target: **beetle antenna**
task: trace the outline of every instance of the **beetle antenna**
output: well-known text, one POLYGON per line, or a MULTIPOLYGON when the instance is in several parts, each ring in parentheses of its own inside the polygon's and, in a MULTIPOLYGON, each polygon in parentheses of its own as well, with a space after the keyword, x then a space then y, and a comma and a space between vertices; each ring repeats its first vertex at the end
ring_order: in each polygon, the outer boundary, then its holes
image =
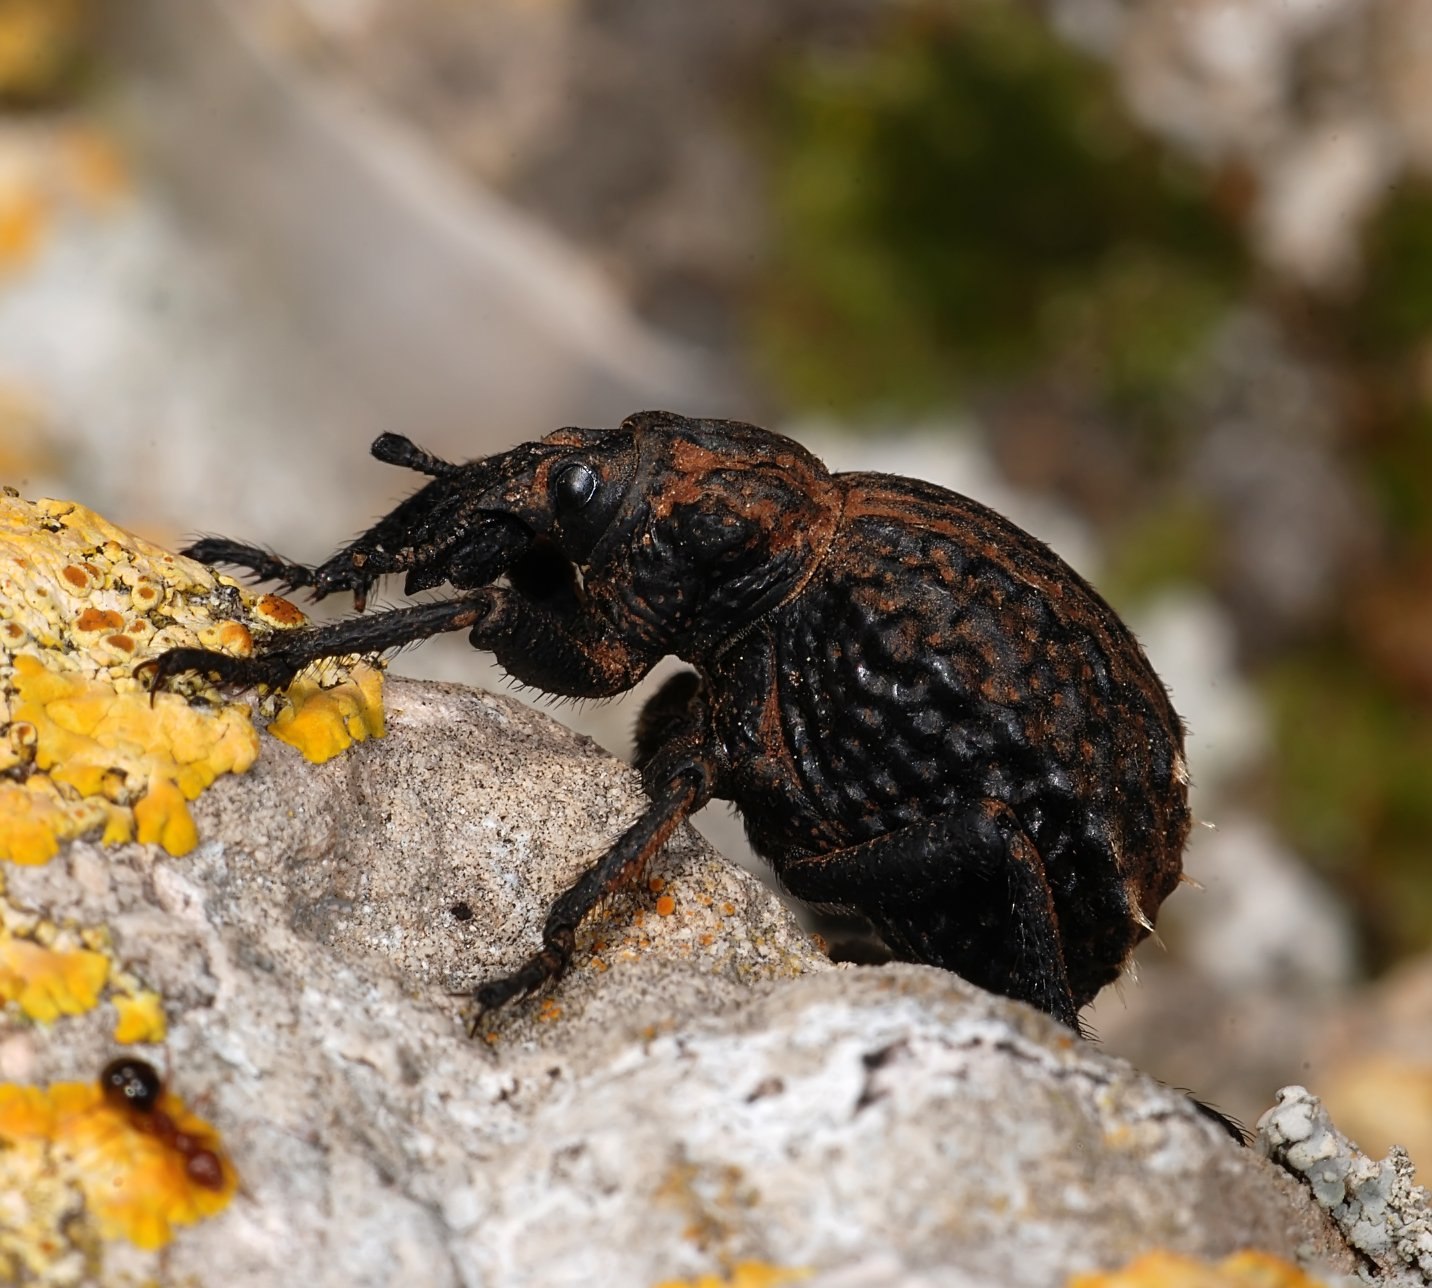
POLYGON ((449 476, 459 471, 461 467, 440 458, 420 447, 404 436, 385 432, 376 438, 370 448, 371 454, 382 462, 408 468, 433 477, 449 476))

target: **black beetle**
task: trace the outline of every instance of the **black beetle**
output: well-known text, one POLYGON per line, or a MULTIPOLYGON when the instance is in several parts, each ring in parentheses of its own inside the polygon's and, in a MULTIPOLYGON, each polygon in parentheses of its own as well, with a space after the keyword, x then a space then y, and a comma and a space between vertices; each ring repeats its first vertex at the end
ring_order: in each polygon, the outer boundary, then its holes
POLYGON ((1181 722, 1138 643, 1106 602, 1046 545, 974 500, 925 482, 878 473, 833 474, 796 442, 751 425, 645 411, 614 429, 567 429, 480 461, 450 464, 391 434, 373 443, 375 457, 428 474, 432 481, 320 567, 307 568, 248 545, 205 539, 186 553, 323 595, 348 590, 360 611, 377 578, 402 571, 409 593, 446 583, 459 593, 440 601, 269 636, 249 658, 178 648, 151 662, 153 686, 189 670, 231 683, 285 687, 300 668, 321 657, 377 652, 460 628, 519 680, 552 694, 595 699, 627 691, 672 653, 695 668, 670 678, 641 712, 636 747, 650 807, 550 909, 540 950, 511 974, 474 990, 479 1014, 555 980, 570 963, 577 924, 601 897, 634 882, 676 826, 713 797, 735 802, 754 846, 797 899, 864 915, 899 958, 944 967, 983 987, 1030 1003, 1077 1030, 1079 1010, 1117 976, 1178 880, 1190 819, 1181 722))

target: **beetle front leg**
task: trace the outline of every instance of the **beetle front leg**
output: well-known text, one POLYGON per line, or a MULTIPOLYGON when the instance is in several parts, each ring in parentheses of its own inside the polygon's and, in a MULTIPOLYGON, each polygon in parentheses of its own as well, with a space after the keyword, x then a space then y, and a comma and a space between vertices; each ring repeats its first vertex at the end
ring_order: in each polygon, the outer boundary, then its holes
POLYGON ((1070 989, 1051 892, 1038 853, 1007 805, 985 799, 959 811, 906 827, 849 848, 783 863, 777 871, 783 885, 796 898, 818 905, 858 909, 870 918, 898 958, 949 969, 977 986, 1029 1003, 1079 1032, 1077 1006, 1070 989))
POLYGON ((251 657, 240 657, 201 648, 185 647, 170 649, 135 669, 148 672, 150 692, 158 692, 170 677, 189 672, 201 674, 214 681, 248 687, 286 688, 302 668, 324 658, 373 655, 445 632, 471 628, 491 611, 494 592, 483 590, 458 599, 424 604, 372 616, 280 632, 264 637, 251 657))

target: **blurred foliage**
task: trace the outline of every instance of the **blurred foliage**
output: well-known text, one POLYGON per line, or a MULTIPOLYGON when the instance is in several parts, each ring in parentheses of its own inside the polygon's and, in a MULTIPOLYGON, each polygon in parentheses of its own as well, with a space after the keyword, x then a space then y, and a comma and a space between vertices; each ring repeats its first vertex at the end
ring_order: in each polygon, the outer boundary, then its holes
POLYGON ((1429 879, 1429 840, 1432 836, 1432 725, 1425 710, 1389 679, 1370 668, 1358 644, 1344 637, 1292 652, 1267 668, 1265 689, 1273 718, 1278 820, 1286 835, 1351 897, 1366 928, 1369 961, 1384 966, 1410 951, 1426 947, 1432 927, 1432 883, 1429 879))
POLYGON ((1003 3, 921 4, 892 11, 880 39, 858 52, 803 56, 778 74, 767 119, 775 228, 770 279, 757 304, 757 342, 776 382, 796 404, 856 412, 874 407, 917 410, 1037 369, 1049 369, 1132 411, 1158 409, 1211 322, 1225 309, 1246 272, 1239 238, 1209 200, 1207 180, 1184 169, 1133 129, 1105 70, 1056 41, 1033 14, 1003 3))
POLYGON ((1355 378, 1369 406, 1356 443, 1357 454, 1394 545, 1432 545, 1432 187, 1406 184, 1395 191, 1369 229, 1365 248, 1366 266, 1362 290, 1341 319, 1348 349, 1354 356, 1355 378))
POLYGON ((1374 359, 1407 355, 1411 350, 1432 343, 1432 190, 1420 184, 1400 185, 1380 209, 1366 236, 1364 277, 1355 310, 1348 319, 1352 342, 1364 355, 1374 359))
POLYGON ((12 106, 46 105, 70 96, 82 75, 88 56, 93 14, 89 0, 0 0, 0 103, 12 106))
POLYGON ((1364 277, 1358 294, 1324 321, 1326 348, 1344 355, 1342 373, 1353 396, 1346 457, 1375 507, 1380 546, 1375 563, 1343 589, 1341 619, 1329 631, 1295 646, 1267 667, 1264 678, 1274 720, 1276 805, 1285 831, 1351 895, 1363 914, 1371 960, 1382 965, 1432 942, 1432 578, 1432 188, 1411 183, 1394 190, 1366 232, 1364 277))
POLYGON ((1107 550, 1098 588, 1113 604, 1128 606, 1149 598, 1175 584, 1208 585, 1215 579, 1218 544, 1218 516, 1209 505, 1189 493, 1173 497, 1168 504, 1139 511, 1124 527, 1117 542, 1107 550))

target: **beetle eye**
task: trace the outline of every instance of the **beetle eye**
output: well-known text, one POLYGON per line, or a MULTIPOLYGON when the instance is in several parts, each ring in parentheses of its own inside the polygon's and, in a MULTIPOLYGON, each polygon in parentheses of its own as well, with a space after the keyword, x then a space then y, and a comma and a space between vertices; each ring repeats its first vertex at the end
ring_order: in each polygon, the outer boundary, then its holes
POLYGON ((598 478, 596 471, 586 464, 578 462, 565 466, 557 475, 553 484, 553 491, 556 504, 560 512, 574 512, 583 508, 591 501, 597 490, 598 478))

